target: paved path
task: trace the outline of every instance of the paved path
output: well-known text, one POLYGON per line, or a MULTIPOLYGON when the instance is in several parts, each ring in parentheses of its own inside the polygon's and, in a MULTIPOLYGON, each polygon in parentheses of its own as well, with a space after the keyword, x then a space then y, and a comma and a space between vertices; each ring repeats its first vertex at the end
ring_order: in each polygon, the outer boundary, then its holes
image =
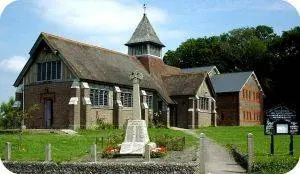
MULTIPOLYGON (((205 143, 206 151, 205 158, 206 160, 205 165, 205 169, 207 174, 212 174, 241 173, 246 173, 245 169, 244 169, 239 165, 238 165, 228 151, 223 147, 219 145, 214 141, 213 140, 206 137, 205 143)), ((195 137, 199 138, 199 135, 193 130, 188 129, 184 129, 172 127, 172 129, 180 130, 195 137)))

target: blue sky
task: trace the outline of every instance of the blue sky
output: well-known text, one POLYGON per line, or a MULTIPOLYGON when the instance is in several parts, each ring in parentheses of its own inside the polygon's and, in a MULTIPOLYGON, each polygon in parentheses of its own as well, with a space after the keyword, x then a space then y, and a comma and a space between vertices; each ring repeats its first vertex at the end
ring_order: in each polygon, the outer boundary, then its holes
POLYGON ((127 49, 124 45, 129 39, 138 23, 142 17, 143 11, 142 4, 147 2, 147 14, 149 19, 161 40, 166 46, 164 52, 170 49, 175 49, 181 43, 187 39, 221 34, 235 28, 262 25, 269 25, 279 34, 296 26, 300 26, 300 18, 295 8, 286 2, 281 0, 162 0, 70 0, 18 0, 6 6, 0 18, 0 101, 6 101, 9 97, 14 95, 14 88, 11 86, 29 57, 28 53, 38 36, 40 32, 46 32, 80 41, 96 45, 126 53, 127 49))

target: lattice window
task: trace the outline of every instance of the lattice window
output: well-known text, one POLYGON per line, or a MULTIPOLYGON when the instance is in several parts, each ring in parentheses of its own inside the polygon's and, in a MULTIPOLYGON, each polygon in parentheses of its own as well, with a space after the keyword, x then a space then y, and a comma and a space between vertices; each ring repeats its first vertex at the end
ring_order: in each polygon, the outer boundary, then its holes
POLYGON ((152 108, 153 104, 153 95, 147 95, 146 99, 148 107, 151 108, 152 108))
POLYGON ((109 95, 109 91, 105 89, 91 89, 90 92, 90 99, 93 107, 94 106, 108 106, 109 95))
POLYGON ((37 81, 55 80, 60 79, 61 79, 61 61, 51 61, 49 62, 37 63, 37 81))
POLYGON ((128 92, 123 92, 121 95, 121 100, 124 107, 132 107, 133 105, 133 100, 132 93, 128 92))

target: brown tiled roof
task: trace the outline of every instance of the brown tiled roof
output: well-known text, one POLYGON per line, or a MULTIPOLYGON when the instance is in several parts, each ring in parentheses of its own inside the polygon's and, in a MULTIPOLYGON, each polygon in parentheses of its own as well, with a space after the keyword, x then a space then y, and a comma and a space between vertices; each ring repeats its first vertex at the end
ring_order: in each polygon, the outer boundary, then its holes
POLYGON ((145 13, 142 19, 138 25, 135 31, 130 39, 125 45, 130 45, 138 43, 147 42, 151 42, 159 45, 163 47, 164 47, 164 45, 159 39, 151 24, 146 15, 145 13))
POLYGON ((170 96, 183 95, 195 95, 198 89, 205 79, 207 75, 207 73, 206 72, 203 72, 199 73, 184 73, 172 75, 168 75, 162 76, 162 78, 166 86, 168 92, 170 96))
MULTIPOLYGON (((140 86, 143 88, 156 90, 168 103, 174 103, 169 97, 166 89, 155 80, 138 60, 134 57, 121 53, 114 51, 91 45, 78 42, 53 35, 45 33, 42 33, 40 37, 42 37, 49 45, 53 50, 57 50, 59 55, 61 56, 64 61, 72 70, 78 78, 85 80, 98 81, 112 84, 128 86, 132 86, 132 82, 129 77, 130 73, 137 70, 143 74, 144 78, 141 82, 140 86)), ((26 73, 23 69, 24 74, 19 76, 18 79, 26 73)), ((16 80, 15 85, 19 84, 16 80)))

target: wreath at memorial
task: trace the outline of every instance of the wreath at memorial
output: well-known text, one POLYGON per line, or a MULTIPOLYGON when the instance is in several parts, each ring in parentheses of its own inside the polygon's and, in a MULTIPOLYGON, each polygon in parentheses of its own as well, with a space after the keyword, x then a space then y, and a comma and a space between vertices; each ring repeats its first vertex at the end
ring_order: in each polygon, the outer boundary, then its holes
POLYGON ((163 146, 159 146, 161 147, 153 148, 150 153, 152 159, 153 158, 159 158, 167 155, 167 147, 163 146))
POLYGON ((112 158, 119 157, 120 155, 120 146, 109 146, 105 148, 102 153, 102 158, 112 158))

